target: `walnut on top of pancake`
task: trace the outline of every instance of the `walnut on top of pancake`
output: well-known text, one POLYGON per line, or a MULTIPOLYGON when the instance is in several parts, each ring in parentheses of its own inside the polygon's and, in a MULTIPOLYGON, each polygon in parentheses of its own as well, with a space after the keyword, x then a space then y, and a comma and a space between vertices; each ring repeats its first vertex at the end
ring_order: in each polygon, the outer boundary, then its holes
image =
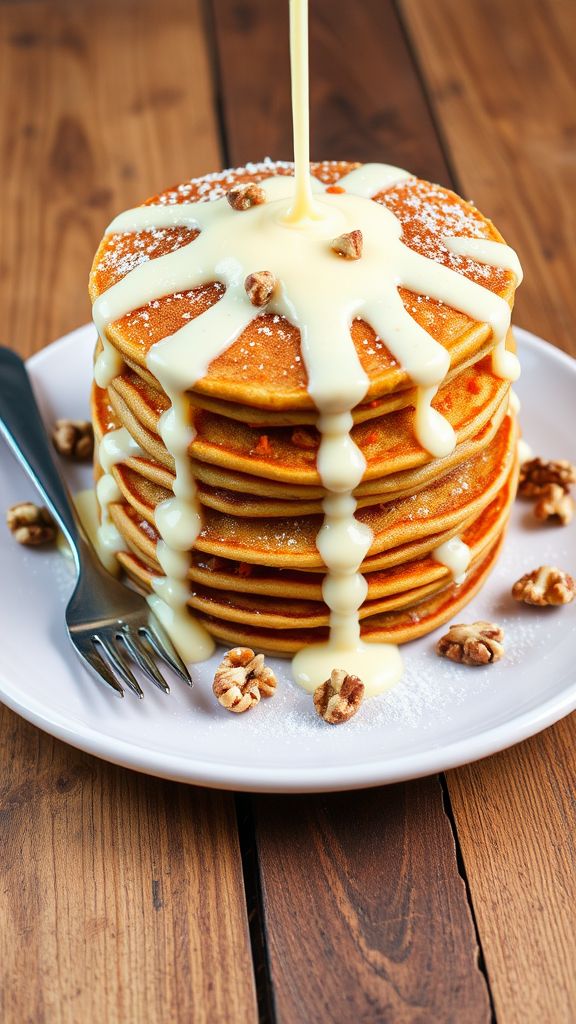
POLYGON ((361 258, 363 250, 363 239, 362 232, 357 229, 350 232, 344 233, 333 240, 330 247, 339 255, 346 259, 357 260, 361 258))
POLYGON ((263 188, 262 188, 252 181, 244 184, 238 184, 231 187, 227 192, 226 197, 230 205, 234 210, 242 212, 247 210, 254 206, 263 204, 266 200, 266 194, 263 188))
MULTIPOLYGON (((278 314, 260 313, 256 306, 253 321, 227 351, 211 362, 207 375, 193 386, 198 395, 263 409, 288 410, 315 408, 307 390, 307 376, 300 348, 299 330, 278 314)), ((516 280, 512 273, 451 252, 443 242, 443 236, 467 236, 502 241, 500 234, 478 210, 445 188, 412 177, 375 197, 400 219, 405 244, 417 252, 447 266, 500 295, 512 305, 516 280)), ((153 345, 205 311, 222 297, 223 286, 217 281, 183 293, 165 296, 123 317, 107 329, 108 337, 121 353, 145 373, 146 354, 153 345)), ((195 229, 180 227, 147 230, 134 234, 109 234, 103 239, 93 263, 90 286, 93 300, 137 266, 188 244, 199 234, 195 229)), ((450 352, 453 368, 490 346, 491 329, 436 301, 400 288, 400 295, 409 314, 450 352)), ((368 405, 381 397, 410 389, 411 381, 369 324, 357 318, 351 325, 351 335, 370 385, 362 404, 368 405)), ((192 180, 147 201, 158 205, 219 199, 237 187, 254 186, 269 176, 293 174, 292 164, 265 162, 192 180)), ((332 185, 359 164, 339 162, 312 164, 312 173, 326 185, 332 185)), ((357 256, 359 247, 353 244, 346 256, 357 256)))

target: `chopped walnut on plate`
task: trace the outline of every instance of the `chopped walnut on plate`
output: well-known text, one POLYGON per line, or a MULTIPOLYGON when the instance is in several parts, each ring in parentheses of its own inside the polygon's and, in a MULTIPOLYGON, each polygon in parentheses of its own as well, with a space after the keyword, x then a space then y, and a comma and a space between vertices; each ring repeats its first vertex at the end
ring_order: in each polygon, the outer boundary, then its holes
POLYGON ((557 606, 570 603, 576 595, 576 583, 571 575, 555 567, 544 565, 526 574, 516 581, 512 589, 512 595, 517 601, 536 606, 557 606))
POLYGON ((39 546, 53 543, 57 535, 57 527, 47 509, 36 505, 31 502, 22 502, 7 509, 6 518, 8 527, 17 542, 26 546, 39 546))
POLYGON ((538 457, 525 462, 521 465, 519 479, 518 492, 521 497, 540 497, 549 484, 559 485, 567 493, 572 484, 576 483, 576 467, 567 460, 556 460, 546 461, 538 457))
POLYGON ((272 670, 264 664, 264 654, 255 655, 252 649, 239 647, 231 650, 226 654, 216 671, 213 683, 213 692, 222 706, 235 713, 241 713, 248 710, 258 704, 261 697, 270 697, 274 694, 277 683, 276 678, 272 670))
POLYGON ((571 497, 560 484, 552 483, 544 487, 534 507, 534 515, 540 520, 557 519, 563 525, 568 525, 572 520, 574 512, 574 503, 571 497))
POLYGON ((319 716, 326 722, 330 724, 340 724, 348 720, 356 714, 363 700, 365 687, 358 677, 348 673, 342 669, 333 669, 329 679, 316 688, 313 696, 315 708, 319 716))
POLYGON ((484 665, 500 660, 504 653, 503 641, 504 637, 503 630, 497 624, 483 621, 478 621, 471 624, 455 624, 450 627, 448 633, 441 637, 436 646, 436 653, 455 662, 473 666, 484 665))
POLYGON ((77 421, 66 419, 57 419, 52 434, 52 438, 55 449, 62 456, 79 461, 88 460, 92 457, 94 446, 94 436, 92 424, 87 421, 77 421))

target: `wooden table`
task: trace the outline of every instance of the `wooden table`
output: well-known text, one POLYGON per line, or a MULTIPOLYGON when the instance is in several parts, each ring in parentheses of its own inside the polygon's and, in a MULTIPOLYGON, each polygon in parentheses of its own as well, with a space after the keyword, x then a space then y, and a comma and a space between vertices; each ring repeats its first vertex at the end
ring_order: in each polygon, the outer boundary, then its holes
MULTIPOLYGON (((441 777, 357 793, 312 797, 241 797, 158 781, 116 768, 63 745, 5 710, 1 712, 0 850, 0 1017, 5 1024, 71 1022, 303 1022, 464 1022, 573 1022, 576 1018, 574 875, 576 723, 574 716, 507 752, 441 777)), ((0 242, 1 340, 29 354, 90 317, 85 283, 93 251, 111 215, 169 184, 217 167, 264 156, 291 157, 286 2, 282 0, 0 0, 0 242)), ((361 0, 311 0, 313 156, 389 161, 456 188, 491 216, 521 255, 526 274, 515 320, 575 354, 576 301, 574 248, 576 5, 568 0, 361 0)))

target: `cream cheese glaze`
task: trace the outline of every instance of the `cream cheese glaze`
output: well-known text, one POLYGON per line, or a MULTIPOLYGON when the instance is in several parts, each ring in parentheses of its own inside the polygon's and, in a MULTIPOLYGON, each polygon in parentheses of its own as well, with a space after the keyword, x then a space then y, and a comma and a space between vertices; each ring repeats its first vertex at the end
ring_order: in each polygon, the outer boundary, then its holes
MULTIPOLYGON (((155 522, 161 537, 159 557, 166 576, 155 580, 153 606, 181 649, 187 622, 196 635, 188 660, 204 658, 212 642, 186 609, 190 552, 203 525, 188 448, 195 434, 188 391, 206 374, 210 363, 233 343, 257 314, 244 289, 247 275, 264 269, 273 273, 277 284, 265 310, 285 317, 299 329, 310 394, 318 410, 319 447, 318 468, 325 491, 324 520, 316 542, 326 567, 322 596, 330 610, 330 635, 328 641, 302 649, 293 660, 293 674, 300 684, 312 690, 338 666, 360 674, 370 694, 391 686, 402 672, 400 654, 394 646, 362 643, 358 612, 368 589, 360 567, 374 540, 370 529, 356 520, 354 491, 364 475, 365 459, 351 438, 352 410, 365 397, 369 384, 349 332, 355 317, 369 322, 418 389, 413 429, 421 446, 437 458, 449 455, 456 443, 451 425, 430 405, 449 368, 449 354, 408 314, 397 290, 401 287, 438 300, 491 327, 495 341, 494 368, 498 375, 514 380, 518 374, 517 358, 504 350, 511 312, 506 300, 455 271, 410 249, 403 241, 400 220, 373 197, 410 176, 405 170, 381 164, 367 164, 339 180, 340 193, 329 192, 309 175, 308 150, 306 0, 291 0, 291 39, 296 177, 277 176, 261 182, 267 201, 241 212, 232 209, 226 198, 208 202, 140 207, 122 214, 109 225, 109 233, 136 232, 152 228, 184 225, 200 232, 190 244, 136 267, 95 301, 93 314, 103 347, 94 371, 98 385, 107 386, 122 366, 105 334, 107 326, 156 299, 218 280, 226 287, 223 297, 208 310, 150 348, 146 362, 172 403, 162 418, 160 433, 177 469, 173 496, 158 507, 155 522), (362 232, 362 258, 350 261, 333 252, 331 240, 350 231, 362 232)), ((473 238, 445 238, 443 243, 452 251, 522 275, 516 254, 506 245, 473 238)), ((466 569, 463 544, 435 553, 459 578, 466 569)), ((102 515, 106 530, 110 524, 102 486, 102 515)))
POLYGON ((119 570, 115 555, 125 548, 125 543, 110 516, 109 507, 111 503, 119 501, 121 497, 121 492, 111 471, 113 466, 125 462, 128 457, 141 457, 145 454, 126 428, 122 427, 108 432, 101 440, 98 450, 98 458, 102 474, 96 486, 96 495, 101 512, 100 522, 95 537, 95 545, 101 560, 108 570, 116 574, 119 570))
POLYGON ((471 552, 469 546, 464 543, 459 537, 454 537, 435 548, 432 553, 432 557, 438 562, 448 568, 452 575, 454 581, 457 585, 461 585, 465 581, 467 572, 471 559, 471 552))

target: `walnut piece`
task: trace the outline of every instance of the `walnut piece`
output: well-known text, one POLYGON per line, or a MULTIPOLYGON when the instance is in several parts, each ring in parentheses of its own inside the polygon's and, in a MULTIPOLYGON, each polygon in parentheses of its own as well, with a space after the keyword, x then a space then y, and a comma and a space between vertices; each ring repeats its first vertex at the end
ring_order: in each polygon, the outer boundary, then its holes
POLYGON ((227 193, 226 197, 231 207, 237 211, 244 211, 256 205, 260 205, 266 202, 266 194, 263 188, 254 182, 234 185, 227 193))
POLYGON ((547 485, 542 491, 540 496, 534 507, 534 514, 538 520, 544 521, 550 518, 557 518, 562 525, 568 525, 572 520, 574 512, 574 504, 571 497, 560 484, 551 483, 547 485))
POLYGON ((18 543, 28 546, 38 546, 54 542, 57 535, 57 528, 50 514, 46 508, 38 506, 30 502, 22 502, 8 509, 6 516, 7 525, 18 543))
POLYGON ((517 601, 536 606, 557 606, 570 603, 576 595, 576 583, 571 575, 555 567, 544 565, 526 574, 516 581, 512 589, 512 595, 517 601))
POLYGON ((357 260, 361 258, 363 249, 363 237, 362 233, 358 228, 350 232, 341 235, 331 241, 331 248, 339 255, 347 259, 353 260, 357 260))
POLYGON ((496 624, 483 621, 478 621, 471 624, 455 624, 450 627, 448 633, 441 637, 436 646, 436 653, 458 663, 469 665, 484 665, 500 660, 505 652, 502 643, 504 637, 503 630, 496 624))
POLYGON ((277 683, 275 675, 269 667, 264 664, 264 654, 255 655, 254 651, 248 648, 237 647, 227 653, 216 671, 213 683, 213 692, 222 706, 235 713, 241 713, 253 707, 259 702, 261 697, 269 697, 274 694, 277 683))
POLYGON ((364 696, 365 686, 358 677, 348 673, 343 669, 333 669, 330 678, 315 689, 313 697, 315 708, 319 716, 326 722, 330 724, 340 724, 347 721, 355 715, 361 704, 364 696))
POLYGON ((245 289, 251 302, 254 306, 261 307, 265 306, 270 301, 276 286, 276 279, 273 273, 269 271, 261 271, 249 274, 245 280, 245 289))
POLYGON ((53 443, 58 453, 65 457, 80 461, 89 460, 92 456, 94 448, 94 437, 92 425, 87 421, 76 421, 65 419, 57 419, 52 434, 53 443))
POLYGON ((566 460, 545 461, 540 458, 534 458, 523 463, 520 468, 518 492, 521 497, 540 497, 549 484, 555 484, 561 486, 566 493, 572 484, 576 483, 576 466, 566 460))

